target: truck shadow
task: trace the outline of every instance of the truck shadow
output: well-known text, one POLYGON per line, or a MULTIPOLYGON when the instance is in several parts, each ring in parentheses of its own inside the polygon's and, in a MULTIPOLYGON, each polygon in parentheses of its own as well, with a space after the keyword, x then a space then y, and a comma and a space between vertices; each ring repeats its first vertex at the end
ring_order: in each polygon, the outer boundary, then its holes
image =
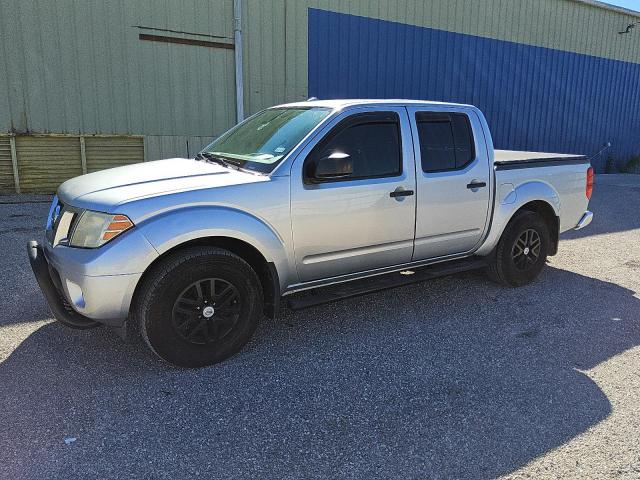
POLYGON ((640 343, 638 323, 640 300, 624 287, 549 267, 537 283, 521 289, 505 289, 489 283, 481 274, 465 274, 296 312, 286 311, 278 321, 264 321, 253 341, 238 356, 211 368, 188 371, 170 368, 148 355, 141 345, 123 345, 106 329, 83 332, 71 331, 51 322, 30 335, 0 365, 0 463, 10 477, 36 478, 92 472, 105 478, 108 472, 125 472, 134 477, 153 477, 155 473, 175 478, 196 472, 210 476, 237 471, 250 478, 317 477, 410 478, 489 478, 514 471, 536 457, 563 444, 605 419, 612 412, 609 400, 585 372, 640 343), (78 439, 71 445, 64 445, 67 435, 78 439))

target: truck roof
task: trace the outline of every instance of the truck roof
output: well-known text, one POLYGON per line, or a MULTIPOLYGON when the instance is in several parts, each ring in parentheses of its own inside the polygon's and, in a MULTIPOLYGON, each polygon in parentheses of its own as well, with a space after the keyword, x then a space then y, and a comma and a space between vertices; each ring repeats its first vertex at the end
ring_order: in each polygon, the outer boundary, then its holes
POLYGON ((445 102, 405 99, 333 99, 331 100, 313 100, 276 105, 279 107, 322 107, 335 109, 348 106, 369 105, 404 105, 441 106, 450 106, 467 107, 476 108, 470 105, 445 102))
MULTIPOLYGON (((278 105, 275 107, 321 107, 334 109, 338 109, 350 106, 358 106, 362 105, 375 106, 393 105, 398 106, 422 106, 426 107, 435 106, 444 106, 472 108, 478 110, 475 106, 467 104, 462 104, 450 102, 443 102, 409 99, 332 99, 330 100, 311 100, 278 105)), ((494 159, 496 165, 518 164, 522 165, 526 164, 537 165, 541 163, 550 164, 556 162, 581 162, 586 161, 586 157, 582 155, 508 150, 500 150, 496 149, 494 159)))

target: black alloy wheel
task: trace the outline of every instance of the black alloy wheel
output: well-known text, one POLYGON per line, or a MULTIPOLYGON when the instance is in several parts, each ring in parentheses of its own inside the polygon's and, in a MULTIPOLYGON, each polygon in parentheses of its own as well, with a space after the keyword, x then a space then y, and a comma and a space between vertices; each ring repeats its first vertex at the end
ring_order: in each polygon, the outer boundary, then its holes
POLYGON ((263 291, 261 282, 253 268, 243 259, 229 251, 215 247, 187 247, 171 254, 161 260, 144 276, 134 301, 133 320, 137 322, 141 335, 152 351, 165 361, 180 367, 202 367, 222 361, 239 351, 250 339, 263 315, 263 291))
POLYGON ((526 270, 535 265, 540 255, 541 247, 542 244, 539 233, 533 229, 527 229, 519 236, 513 246, 511 254, 515 267, 519 270, 526 270))
POLYGON ((550 227, 542 216, 536 212, 524 210, 516 213, 505 228, 494 252, 494 257, 488 268, 487 272, 491 279, 506 286, 517 287, 528 284, 535 280, 544 268, 549 250, 550 243, 550 227))
POLYGON ((232 331, 238 321, 241 310, 241 300, 237 288, 226 280, 218 278, 207 278, 191 283, 180 295, 175 301, 172 311, 172 321, 177 334, 183 339, 192 343, 202 345, 221 341, 232 331))

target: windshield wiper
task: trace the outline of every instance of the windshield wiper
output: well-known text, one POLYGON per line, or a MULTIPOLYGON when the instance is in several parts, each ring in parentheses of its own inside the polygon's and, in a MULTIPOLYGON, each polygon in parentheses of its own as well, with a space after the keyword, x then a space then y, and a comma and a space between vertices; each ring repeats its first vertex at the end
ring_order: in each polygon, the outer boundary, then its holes
POLYGON ((239 164, 219 155, 215 155, 209 152, 201 152, 196 155, 195 160, 204 159, 211 162, 217 163, 227 168, 235 169, 236 170, 254 174, 262 175, 262 173, 241 167, 239 164))
POLYGON ((222 157, 214 155, 208 152, 201 152, 196 155, 195 160, 204 159, 208 161, 220 164, 223 166, 228 167, 232 164, 222 157))

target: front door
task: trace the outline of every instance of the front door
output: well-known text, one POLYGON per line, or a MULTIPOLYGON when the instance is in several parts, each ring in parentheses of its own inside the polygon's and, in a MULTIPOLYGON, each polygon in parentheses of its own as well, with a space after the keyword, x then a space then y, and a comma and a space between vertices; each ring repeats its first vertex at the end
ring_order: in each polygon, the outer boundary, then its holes
POLYGON ((291 212, 296 262, 300 281, 305 282, 411 262, 413 247, 416 207, 414 154, 406 108, 385 107, 383 111, 362 107, 341 113, 329 124, 320 140, 303 151, 293 164, 291 178, 291 212), (319 159, 339 158, 345 174, 332 178, 326 175, 316 179, 315 167, 319 159), (344 159, 348 160, 348 168, 344 168, 344 159))
POLYGON ((417 186, 416 236, 413 260, 417 261, 449 255, 464 254, 472 250, 482 241, 488 221, 492 187, 488 153, 485 144, 480 120, 472 109, 456 111, 428 111, 412 106, 408 110, 414 136, 417 140, 415 145, 417 186))

